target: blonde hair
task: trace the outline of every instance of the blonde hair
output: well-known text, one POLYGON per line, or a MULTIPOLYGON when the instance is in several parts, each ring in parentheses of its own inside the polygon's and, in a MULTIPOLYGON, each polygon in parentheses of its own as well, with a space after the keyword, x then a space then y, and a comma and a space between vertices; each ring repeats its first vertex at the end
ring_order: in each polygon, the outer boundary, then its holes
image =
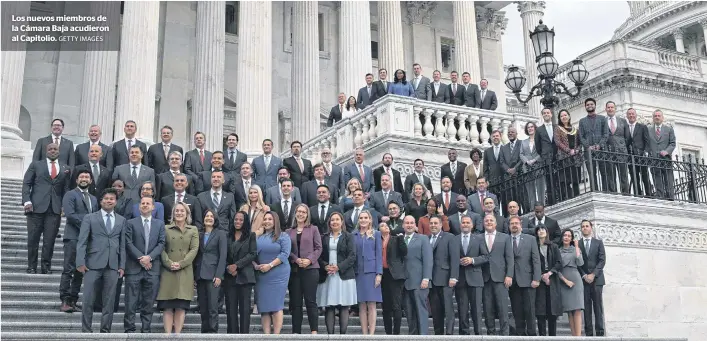
POLYGON ((184 208, 186 212, 186 217, 185 221, 187 225, 191 225, 192 223, 192 217, 191 210, 187 204, 183 202, 177 202, 173 208, 172 211, 172 224, 174 224, 174 213, 177 207, 180 206, 184 207, 184 208))
POLYGON ((242 205, 240 209, 241 210, 245 210, 246 212, 250 212, 251 207, 250 203, 250 199, 248 198, 250 190, 256 190, 258 194, 258 196, 257 203, 255 208, 261 210, 266 206, 263 199, 263 195, 262 190, 259 185, 254 184, 249 187, 248 192, 247 194, 246 192, 246 204, 242 205))
POLYGON ((298 224, 296 217, 296 212, 300 207, 304 207, 307 213, 307 216, 305 220, 304 225, 307 226, 311 225, 310 213, 309 208, 306 204, 302 203, 301 203, 295 206, 295 219, 293 219, 293 223, 292 228, 297 228, 298 224))
POLYGON ((350 191, 350 186, 352 182, 354 182, 358 185, 358 189, 363 189, 363 187, 360 180, 359 179, 354 177, 355 178, 352 178, 347 182, 345 192, 345 196, 347 196, 352 195, 353 191, 350 191))

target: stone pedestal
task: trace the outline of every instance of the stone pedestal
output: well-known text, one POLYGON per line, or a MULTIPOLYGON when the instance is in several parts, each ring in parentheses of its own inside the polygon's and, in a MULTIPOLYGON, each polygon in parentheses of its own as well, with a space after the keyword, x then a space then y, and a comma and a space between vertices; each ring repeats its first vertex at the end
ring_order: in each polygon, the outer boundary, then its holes
POLYGON ((237 82, 238 86, 236 94, 237 107, 236 122, 236 131, 240 138, 239 149, 251 157, 262 153, 261 145, 263 139, 272 137, 272 51, 272 3, 265 1, 244 1, 240 2, 237 82))
POLYGON ((340 6, 339 35, 339 91, 345 93, 347 97, 351 96, 358 97, 358 91, 365 83, 365 74, 372 72, 371 54, 370 15, 369 1, 341 1, 340 6))
POLYGON ((401 5, 399 1, 378 1, 379 35, 379 39, 378 68, 384 68, 388 70, 389 80, 392 80, 395 70, 400 69, 405 70, 402 25, 401 5))
MULTIPOLYGON (((535 28, 544 15, 545 1, 521 1, 517 3, 522 20, 522 24, 525 56, 526 78, 527 79, 526 86, 527 92, 539 82, 537 67, 533 45, 529 35, 535 28)), ((539 98, 532 98, 528 104, 530 114, 539 117, 541 116, 542 105, 539 98)))
POLYGON ((137 125, 137 131, 136 138, 151 145, 154 141, 154 118, 156 94, 156 80, 159 30, 160 2, 125 2, 124 7, 121 37, 118 88, 115 125, 115 138, 123 138, 122 129, 126 120, 134 120, 137 125))
POLYGON ((318 1, 295 1, 293 5, 292 84, 292 130, 294 138, 301 141, 307 141, 319 134, 320 130, 320 87, 319 54, 318 1))
POLYGON ((196 54, 194 88, 192 114, 191 135, 199 131, 203 132, 206 136, 206 147, 212 150, 221 150, 223 143, 224 113, 224 85, 225 63, 225 17, 224 13, 225 1, 199 1, 197 5, 196 36, 196 54))
POLYGON ((474 1, 453 1, 453 8, 454 35, 455 53, 455 68, 461 72, 469 72, 471 77, 472 82, 478 84, 481 78, 481 73, 479 59, 479 49, 477 37, 476 20, 476 14, 474 1))

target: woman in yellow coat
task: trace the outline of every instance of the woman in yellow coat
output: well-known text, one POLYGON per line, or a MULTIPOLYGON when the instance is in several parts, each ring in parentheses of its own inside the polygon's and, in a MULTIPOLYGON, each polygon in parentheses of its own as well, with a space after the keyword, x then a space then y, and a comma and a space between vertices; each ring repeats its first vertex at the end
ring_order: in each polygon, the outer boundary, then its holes
POLYGON ((185 312, 189 307, 194 294, 194 276, 192 264, 197 254, 199 245, 199 234, 197 228, 191 224, 191 212, 188 206, 181 201, 174 206, 172 214, 173 220, 172 224, 166 226, 166 241, 164 249, 161 255, 162 267, 159 291, 157 296, 158 306, 163 312, 164 329, 166 334, 171 334, 173 325, 175 333, 179 334, 183 328, 185 317, 185 312))

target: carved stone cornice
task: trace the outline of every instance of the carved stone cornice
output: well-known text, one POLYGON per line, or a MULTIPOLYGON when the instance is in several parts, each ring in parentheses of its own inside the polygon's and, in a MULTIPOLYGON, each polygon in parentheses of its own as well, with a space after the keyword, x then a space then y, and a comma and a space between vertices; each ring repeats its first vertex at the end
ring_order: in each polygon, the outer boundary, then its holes
POLYGON ((436 7, 437 5, 435 1, 406 1, 407 17, 409 23, 414 24, 418 24, 431 25, 431 15, 435 13, 436 7))
POLYGON ((703 30, 707 30, 707 18, 706 18, 702 20, 701 20, 698 22, 701 26, 703 29, 703 30))
MULTIPOLYGON (((404 178, 409 175, 414 173, 414 167, 413 163, 399 162, 396 161, 392 167, 400 172, 401 178, 404 178)), ((437 166, 426 165, 423 171, 423 175, 429 176, 431 180, 437 180, 441 178, 441 166, 437 167, 437 166)))
POLYGON ((684 30, 681 28, 679 27, 674 29, 669 32, 673 35, 674 39, 679 40, 680 38, 680 40, 684 38, 684 30))
POLYGON ((518 1, 514 3, 518 4, 517 5, 518 12, 520 12, 522 17, 525 13, 526 13, 535 11, 543 13, 546 7, 546 5, 545 1, 518 1))
POLYGON ((496 10, 491 8, 485 8, 477 6, 476 11, 477 16, 476 20, 477 32, 478 37, 496 40, 501 40, 501 37, 505 32, 507 26, 508 20, 505 16, 505 12, 496 10))

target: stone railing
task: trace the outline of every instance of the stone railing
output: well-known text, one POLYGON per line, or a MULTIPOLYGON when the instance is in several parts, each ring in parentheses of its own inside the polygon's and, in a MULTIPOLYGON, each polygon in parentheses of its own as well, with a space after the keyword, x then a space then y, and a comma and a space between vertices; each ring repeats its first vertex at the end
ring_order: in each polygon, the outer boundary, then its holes
POLYGON ((700 73, 700 57, 688 55, 680 53, 674 51, 662 50, 657 50, 660 65, 670 68, 677 69, 690 72, 700 73))
MULTIPOLYGON (((339 122, 324 131, 312 140, 304 142, 302 153, 304 157, 315 160, 320 160, 320 151, 324 148, 329 148, 332 152, 334 160, 342 161, 350 157, 355 148, 377 145, 390 138, 394 138, 412 143, 419 142, 423 145, 433 145, 464 150, 488 147, 490 135, 493 130, 500 130, 503 134, 503 139, 507 140, 508 129, 512 126, 521 127, 518 135, 522 135, 522 127, 529 121, 534 121, 538 119, 526 114, 511 114, 434 102, 424 101, 408 97, 388 95, 355 115, 339 122)), ((291 153, 285 152, 282 157, 288 157, 291 153)))

